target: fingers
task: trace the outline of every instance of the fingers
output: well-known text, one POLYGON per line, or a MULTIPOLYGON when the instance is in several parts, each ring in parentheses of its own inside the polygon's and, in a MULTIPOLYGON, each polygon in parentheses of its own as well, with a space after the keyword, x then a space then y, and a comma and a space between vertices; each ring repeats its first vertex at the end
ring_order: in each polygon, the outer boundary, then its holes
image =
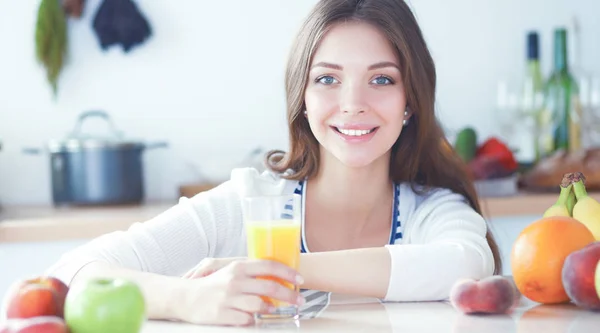
POLYGON ((240 260, 245 260, 245 257, 234 257, 230 258, 205 258, 198 264, 192 269, 185 273, 181 278, 187 279, 191 279, 205 277, 214 273, 232 262, 240 260))
POLYGON ((209 270, 210 263, 208 263, 208 264, 203 261, 202 261, 192 269, 182 276, 182 278, 186 279, 190 279, 197 278, 197 277, 209 275, 205 273, 209 270))
POLYGON ((195 276, 196 271, 198 267, 199 266, 197 266, 190 270, 182 276, 182 278, 187 279, 189 279, 195 276))
POLYGON ((236 308, 229 308, 225 311, 224 311, 215 324, 227 326, 248 326, 254 322, 254 314, 250 313, 235 309, 236 308))
POLYGON ((304 299, 298 292, 287 287, 273 280, 259 279, 248 279, 239 285, 240 291, 242 293, 263 296, 267 296, 271 298, 300 306, 304 303, 304 299))
POLYGON ((251 314, 256 313, 268 313, 272 310, 272 306, 266 302, 260 297, 255 295, 241 294, 230 298, 228 304, 231 308, 251 314))
POLYGON ((199 264, 182 276, 185 279, 191 279, 204 277, 209 275, 215 272, 227 264, 220 261, 222 260, 214 258, 206 258, 201 260, 199 264))
POLYGON ((304 282, 301 276, 292 268, 279 262, 268 260, 251 260, 244 262, 236 262, 232 263, 231 267, 235 274, 240 274, 254 277, 263 276, 272 276, 289 282, 295 285, 299 285, 304 282))
POLYGON ((233 326, 246 326, 252 324, 254 321, 254 316, 255 315, 244 312, 233 310, 232 311, 232 317, 230 322, 231 322, 233 326))

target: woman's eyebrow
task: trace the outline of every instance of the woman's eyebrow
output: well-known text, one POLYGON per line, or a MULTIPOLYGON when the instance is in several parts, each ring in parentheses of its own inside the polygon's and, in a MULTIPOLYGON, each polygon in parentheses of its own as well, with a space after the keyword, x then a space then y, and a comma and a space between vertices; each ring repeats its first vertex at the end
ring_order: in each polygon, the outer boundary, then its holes
POLYGON ((343 67, 340 65, 335 64, 326 62, 320 62, 315 64, 310 68, 312 69, 316 67, 320 67, 329 68, 337 70, 343 70, 343 67))
POLYGON ((400 67, 396 63, 388 61, 382 61, 384 62, 379 62, 372 65, 367 68, 370 70, 379 69, 389 67, 393 67, 399 70, 400 70, 400 67))
MULTIPOLYGON (((383 61, 370 65, 367 70, 371 70, 384 68, 389 67, 393 67, 399 70, 400 70, 400 68, 396 63, 388 61, 383 61)), ((343 66, 337 64, 326 62, 320 62, 315 64, 310 68, 312 69, 317 67, 321 67, 333 69, 338 70, 343 70, 343 66)))

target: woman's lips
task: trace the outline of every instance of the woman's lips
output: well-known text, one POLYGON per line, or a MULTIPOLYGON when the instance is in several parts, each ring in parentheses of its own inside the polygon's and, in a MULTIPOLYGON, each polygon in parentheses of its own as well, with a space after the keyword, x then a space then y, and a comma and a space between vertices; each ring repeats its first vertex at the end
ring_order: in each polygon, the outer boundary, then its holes
POLYGON ((339 128, 335 126, 331 126, 332 130, 341 137, 341 138, 347 142, 356 143, 366 142, 370 140, 374 136, 377 131, 379 127, 375 127, 355 126, 354 127, 350 126, 342 128, 339 128))

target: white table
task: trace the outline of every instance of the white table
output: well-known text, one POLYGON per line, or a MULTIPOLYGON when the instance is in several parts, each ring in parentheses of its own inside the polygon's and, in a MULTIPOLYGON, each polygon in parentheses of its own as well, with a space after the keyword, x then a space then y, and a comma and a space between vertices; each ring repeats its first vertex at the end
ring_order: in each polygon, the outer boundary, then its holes
POLYGON ((522 298, 520 303, 510 314, 482 315, 465 315, 458 312, 448 302, 382 303, 375 299, 356 298, 340 295, 333 295, 329 306, 313 319, 300 319, 298 328, 272 329, 258 328, 254 326, 246 327, 228 327, 202 326, 160 321, 149 321, 144 325, 143 333, 156 333, 201 332, 205 333, 232 332, 255 332, 259 331, 288 332, 357 332, 371 333, 445 332, 457 333, 461 332, 510 333, 554 333, 579 333, 598 332, 600 327, 600 312, 594 312, 575 307, 573 304, 553 305, 541 305, 522 298))

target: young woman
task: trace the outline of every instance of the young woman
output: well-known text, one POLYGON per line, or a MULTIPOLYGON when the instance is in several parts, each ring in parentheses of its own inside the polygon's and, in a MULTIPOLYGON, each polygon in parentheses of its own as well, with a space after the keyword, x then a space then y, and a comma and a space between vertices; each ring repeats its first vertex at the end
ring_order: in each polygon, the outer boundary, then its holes
POLYGON ((230 180, 212 190, 186 199, 154 219, 133 225, 128 231, 106 234, 65 255, 49 272, 68 283, 95 276, 122 276, 138 282, 146 295, 149 318, 173 319, 202 324, 243 325, 252 322, 254 312, 270 310, 259 296, 268 296, 298 304, 304 304, 304 297, 274 282, 254 278, 260 275, 271 275, 300 283, 302 288, 311 291, 348 293, 380 298, 386 301, 429 301, 447 299, 451 286, 460 278, 482 278, 501 271, 497 247, 482 217, 474 189, 462 164, 446 141, 433 113, 436 79, 434 64, 417 23, 408 6, 400 0, 321 0, 309 15, 293 46, 286 73, 286 87, 290 140, 289 152, 271 152, 267 159, 268 171, 260 175, 255 169, 235 169, 230 180), (301 263, 298 272, 274 262, 235 259, 247 254, 240 199, 248 194, 265 193, 301 193, 304 207, 301 263))

